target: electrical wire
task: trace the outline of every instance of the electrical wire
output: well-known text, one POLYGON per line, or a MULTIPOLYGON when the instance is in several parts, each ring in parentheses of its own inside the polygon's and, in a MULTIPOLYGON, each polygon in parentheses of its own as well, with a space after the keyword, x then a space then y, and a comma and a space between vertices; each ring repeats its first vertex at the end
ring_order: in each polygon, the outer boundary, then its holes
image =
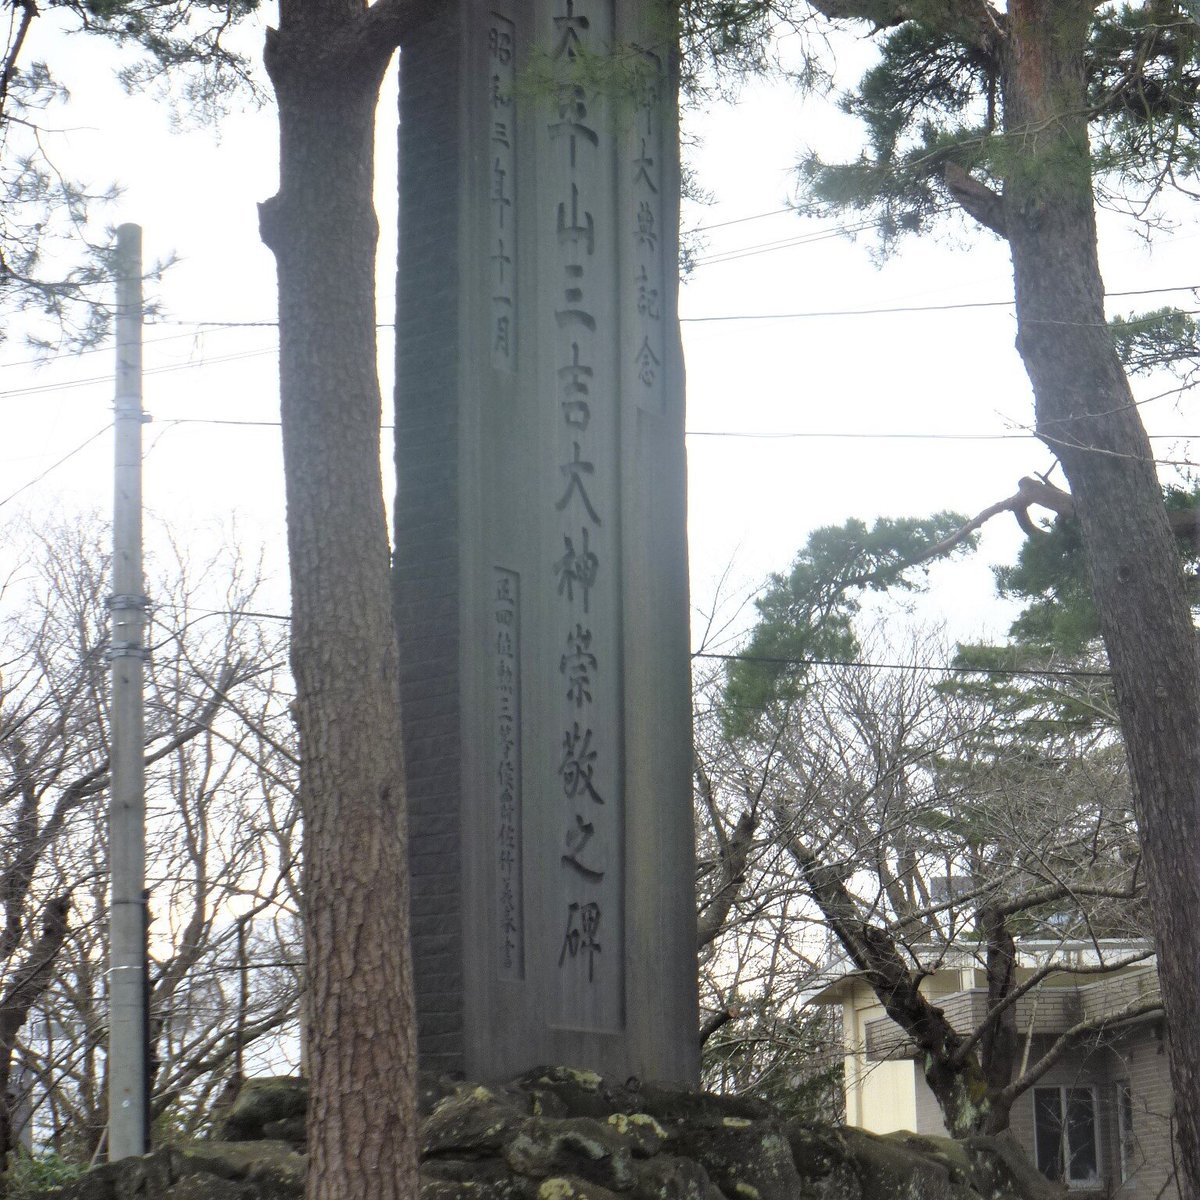
MULTIPOLYGON (((853 309, 816 310, 776 313, 739 313, 686 317, 680 317, 680 324, 690 324, 733 321, 856 317, 993 308, 1015 308, 1015 299, 994 300, 923 305, 903 305, 853 309)), ((157 324, 188 325, 200 328, 278 328, 278 321, 239 322, 193 319, 171 319, 157 324)), ((1200 292, 1200 284, 1168 286, 1108 292, 1104 293, 1105 298, 1112 299, 1186 291, 1200 292)), ((376 329, 395 329, 394 323, 377 323, 376 329)), ((1188 315, 1200 315, 1200 309, 1182 310, 1188 315)), ((1096 323, 1052 322, 1058 324, 1075 324, 1091 326, 1096 323)))
MULTIPOLYGON (((753 662, 771 665, 843 667, 876 670, 929 671, 945 673, 977 674, 1019 677, 1110 678, 1112 672, 1089 669, 1031 668, 1004 668, 972 667, 944 664, 879 663, 856 660, 834 660, 814 658, 789 658, 703 651, 694 651, 691 658, 732 662, 753 662)), ((203 610, 204 616, 223 616, 238 615, 253 618, 289 622, 290 615, 237 609, 224 610, 203 610)))
MULTIPOLYGON (((768 665, 841 667, 862 669, 990 675, 1013 677, 1111 678, 1111 672, 1091 669, 970 667, 946 664, 881 663, 858 660, 841 660, 810 658, 778 657, 704 651, 693 651, 690 658, 728 662, 753 662, 768 665)), ((239 616, 256 619, 290 622, 290 615, 243 609, 206 609, 197 611, 204 617, 239 616)))
POLYGON ((912 313, 937 312, 991 308, 1012 307, 1014 302, 1010 300, 998 300, 941 304, 883 307, 863 309, 817 310, 776 313, 721 314, 695 317, 680 317, 680 324, 692 324, 733 321, 784 320, 889 315, 912 313))
MULTIPOLYGON (((279 353, 276 346, 210 357, 200 362, 178 363, 146 368, 142 372, 143 376, 165 374, 185 370, 197 369, 211 365, 242 360, 279 353)), ((0 399, 12 398, 113 383, 112 373, 68 382, 40 384, 0 391, 0 399)))
MULTIPOLYGON (((884 431, 874 432, 852 431, 756 431, 734 430, 685 430, 685 437, 720 438, 754 440, 817 440, 826 439, 958 441, 1038 440, 1040 435, 1030 432, 996 433, 944 433, 884 431)), ((281 422, 277 420, 255 420, 224 418, 174 418, 161 423, 165 429, 178 425, 224 426, 254 428, 280 428, 281 422)), ((1200 440, 1200 433, 1149 434, 1150 440, 1200 440)), ((394 424, 386 423, 379 427, 384 431, 395 431, 394 424)))
MULTIPOLYGON (((76 359, 99 353, 114 354, 114 345, 106 343, 50 357, 42 356, 0 364, 0 371, 27 366, 42 366, 62 358, 76 359)), ((192 331, 167 335, 159 338, 144 339, 143 345, 156 345, 195 337, 196 333, 192 331)), ((160 324, 162 322, 147 322, 148 325, 160 324)))
POLYGON ((836 226, 771 241, 698 256, 692 260, 690 265, 694 269, 738 260, 851 235, 875 228, 881 223, 877 220, 866 220, 857 223, 836 226))
POLYGON ((796 209, 790 206, 786 206, 775 210, 727 220, 706 225, 692 227, 682 231, 684 236, 693 235, 731 226, 755 221, 787 213, 795 213, 796 209))
MULTIPOLYGON (((784 320, 870 316, 953 311, 992 308, 1015 308, 1015 299, 939 304, 882 307, 863 309, 820 310, 774 313, 721 314, 706 316, 680 318, 681 324, 761 320, 784 320)), ((1080 322, 1047 318, 1043 319, 1030 319, 1029 323, 1084 328, 1107 328, 1106 322, 1080 322)), ((1165 288, 1144 290, 1136 293, 1105 293, 1109 297, 1195 289, 1165 288)), ((1194 316, 1200 314, 1200 309, 1177 310, 1184 315, 1194 316)))
POLYGON ((44 470, 40 474, 0 500, 0 507, 6 505, 18 496, 44 479, 55 470, 60 467, 108 431, 114 427, 110 422, 44 470))
MULTIPOLYGON (((1031 432, 1009 433, 945 433, 865 431, 749 431, 727 430, 686 430, 685 436, 694 437, 732 438, 754 440, 831 439, 878 440, 983 441, 1006 440, 1034 440, 1038 436, 1031 432)), ((1188 435, 1162 435, 1182 438, 1188 435)))
POLYGON ((851 660, 835 660, 762 656, 696 651, 691 658, 732 662, 753 662, 768 665, 845 667, 878 670, 891 670, 915 672, 932 672, 977 675, 995 675, 1009 677, 1111 678, 1111 672, 1086 669, 1058 669, 1054 668, 1034 669, 971 667, 942 664, 879 663, 851 660))

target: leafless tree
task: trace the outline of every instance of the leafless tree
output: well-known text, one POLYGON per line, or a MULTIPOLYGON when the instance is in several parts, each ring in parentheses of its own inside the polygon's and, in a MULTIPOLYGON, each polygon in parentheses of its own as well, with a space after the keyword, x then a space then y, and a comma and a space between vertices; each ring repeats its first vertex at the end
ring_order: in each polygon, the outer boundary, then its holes
MULTIPOLYGON (((1150 955, 1140 860, 1125 762, 1106 695, 1089 684, 1075 687, 1072 711, 1091 710, 1096 720, 1067 721, 1055 703, 1019 689, 954 688, 921 664, 947 661, 951 653, 939 638, 922 636, 903 653, 874 644, 876 660, 898 664, 888 669, 851 665, 816 669, 798 696, 760 712, 751 734, 730 735, 719 675, 703 690, 697 742, 701 845, 702 929, 711 940, 702 950, 711 1020, 733 1028, 742 1009, 753 1016, 764 1002, 789 1005, 813 990, 814 968, 830 952, 866 978, 886 1010, 933 1065, 925 1072, 950 1129, 957 1134, 1004 1129, 1012 1103, 1068 1050, 1067 1040, 1032 1061, 1025 1060, 1015 1021, 1017 1000, 1052 970, 1053 956, 1031 977, 1017 970, 1017 939, 1123 943, 1124 949, 1099 955, 1102 970, 1113 970, 1150 955), (922 992, 921 982, 965 945, 971 946, 986 979, 986 1016, 976 1028, 958 1029, 922 992)), ((1098 1029, 1132 1014, 1121 1011, 1095 1023, 1098 1029)))
MULTIPOLYGON (((295 944, 295 768, 281 627, 255 618, 258 571, 228 554, 191 571, 170 553, 155 592, 146 706, 150 1038, 155 1059, 152 1112, 194 1126, 204 1098, 242 1065, 247 1051, 293 1024, 300 985, 300 955, 295 944)), ((16 1061, 32 1074, 39 1104, 38 1121, 58 1150, 94 1154, 104 1127, 105 940, 108 770, 107 560, 95 530, 86 526, 27 535, 27 551, 0 599, 4 652, 0 693, 0 878, 4 909, 0 986, 0 1071, 4 1083, 16 1061)), ((6 1109, 0 1112, 0 1134, 11 1141, 6 1109)))

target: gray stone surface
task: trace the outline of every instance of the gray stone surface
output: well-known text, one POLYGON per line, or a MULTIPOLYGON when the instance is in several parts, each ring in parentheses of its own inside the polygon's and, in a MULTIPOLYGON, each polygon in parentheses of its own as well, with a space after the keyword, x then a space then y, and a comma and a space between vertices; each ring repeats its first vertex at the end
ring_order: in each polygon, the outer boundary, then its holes
POLYGON ((678 174, 672 88, 637 0, 451 0, 408 43, 401 60, 400 291, 398 307, 396 577, 412 845, 413 904, 420 1046, 424 1066, 496 1080, 541 1062, 565 1062, 619 1076, 693 1082, 697 1071, 682 365, 675 305, 678 174), (595 60, 616 47, 622 71, 595 71, 595 60))
POLYGON ((242 1084, 229 1111, 219 1123, 219 1139, 226 1141, 240 1141, 279 1136, 282 1129, 298 1128, 302 1138, 303 1122, 306 1112, 308 1091, 305 1081, 293 1077, 268 1077, 249 1080, 242 1084), (283 1123, 300 1121, 299 1127, 283 1123))
MULTIPOLYGON (((1003 1138, 973 1138, 963 1142, 900 1133, 881 1138, 856 1129, 784 1121, 764 1104, 611 1083, 583 1073, 556 1069, 530 1072, 505 1086, 487 1087, 440 1078, 422 1080, 421 1200, 712 1200, 1062 1200, 1067 1190, 1037 1174, 1015 1143, 1003 1138)), ((45 1200, 302 1200, 306 1159, 301 1145, 262 1141, 191 1143, 97 1168, 45 1200)))

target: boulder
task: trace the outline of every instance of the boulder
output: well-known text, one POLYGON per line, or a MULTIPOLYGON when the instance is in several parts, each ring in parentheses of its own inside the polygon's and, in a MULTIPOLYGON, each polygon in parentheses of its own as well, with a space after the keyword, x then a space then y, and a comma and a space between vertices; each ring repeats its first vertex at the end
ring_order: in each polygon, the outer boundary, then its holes
MULTIPOLYGON (((444 1076, 421 1078, 421 1200, 1063 1200, 1065 1189, 1042 1178, 1011 1139, 977 1137, 960 1142, 905 1133, 881 1137, 853 1128, 783 1120, 761 1101, 688 1092, 630 1080, 615 1085, 588 1071, 542 1067, 506 1084, 483 1086, 444 1076)), ((273 1079, 246 1082, 218 1129, 226 1139, 188 1143, 95 1169, 52 1195, 61 1200, 303 1200, 306 1159, 302 1139, 306 1090, 301 1080, 273 1079)))
POLYGON ((876 1137, 854 1128, 847 1128, 842 1132, 848 1163, 862 1185, 862 1200, 974 1200, 970 1169, 962 1170, 937 1155, 919 1147, 915 1138, 898 1138, 894 1135, 876 1137))
MULTIPOLYGON (((498 1154, 526 1122, 526 1114, 506 1103, 491 1090, 483 1087, 465 1088, 440 1100, 422 1123, 421 1138, 421 1154, 425 1159, 443 1156, 478 1158, 498 1154)), ((532 1104, 527 1101, 525 1107, 532 1113, 532 1104)))
POLYGON ((537 1180, 560 1176, 578 1178, 619 1192, 630 1191, 635 1181, 632 1139, 604 1121, 588 1117, 571 1117, 556 1119, 533 1117, 502 1148, 503 1159, 515 1174, 537 1180))
POLYGON ((670 1137, 667 1144, 670 1153, 691 1159, 700 1165, 724 1195, 732 1200, 794 1200, 801 1195, 801 1182, 783 1126, 778 1120, 768 1117, 757 1119, 745 1116, 723 1115, 718 1111, 697 1112, 689 1119, 669 1120, 670 1137))
POLYGON ((232 1105, 217 1130, 218 1139, 225 1141, 272 1140, 278 1137, 282 1128, 297 1129, 303 1138, 303 1121, 307 1106, 307 1083, 298 1077, 271 1077, 248 1080, 242 1084, 232 1105))
POLYGON ((637 1169, 637 1181, 633 1193, 635 1200, 724 1200, 724 1195, 712 1181, 702 1166, 691 1159, 660 1154, 639 1165, 637 1169))

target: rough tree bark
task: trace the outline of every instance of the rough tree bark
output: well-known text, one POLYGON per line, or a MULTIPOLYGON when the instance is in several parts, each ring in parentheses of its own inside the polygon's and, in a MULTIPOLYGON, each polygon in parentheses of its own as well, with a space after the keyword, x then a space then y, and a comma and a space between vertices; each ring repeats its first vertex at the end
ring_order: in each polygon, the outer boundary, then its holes
POLYGON ((268 31, 265 62, 278 101, 281 147, 279 192, 261 207, 261 235, 276 256, 279 288, 281 404, 292 603, 292 662, 301 757, 301 802, 304 821, 304 915, 309 984, 307 1028, 310 1076, 308 1197, 312 1200, 387 1200, 416 1197, 415 1027, 408 928, 408 892, 397 654, 391 621, 388 544, 380 468, 380 394, 376 370, 375 259, 377 224, 372 203, 374 115, 383 74, 418 3, 382 0, 367 8, 357 0, 281 0, 278 29, 268 31))
MULTIPOLYGON (((1079 519, 1128 754, 1159 951, 1159 971, 1171 1038, 1171 1065, 1185 1196, 1200 1197, 1200 1050, 1190 1032, 1200 1024, 1200 881, 1196 850, 1200 826, 1200 677, 1183 576, 1147 437, 1107 326, 1097 249, 1085 61, 1094 6, 1086 0, 1015 0, 996 8, 982 0, 946 0, 920 5, 904 0, 810 0, 816 9, 833 20, 858 20, 889 28, 914 20, 962 45, 995 68, 1000 84, 1002 140, 991 169, 1004 181, 999 195, 954 163, 946 169, 946 189, 967 213, 1007 240, 1012 254, 1018 327, 1017 345, 1034 389, 1037 432, 1063 464, 1079 519)), ((998 507, 1023 510, 1018 496, 998 507)))
POLYGON ((954 1029, 942 1010, 922 994, 923 973, 912 970, 892 935, 862 919, 861 913, 837 869, 821 862, 817 856, 793 836, 786 844, 800 871, 808 891, 822 912, 826 922, 894 1022, 904 1030, 921 1053, 925 1077, 943 1115, 946 1127, 953 1136, 964 1137, 978 1133, 992 1133, 1007 1128, 1010 1104, 996 1105, 985 1070, 964 1036, 954 1029))
POLYGON ((17 1036, 27 1020, 33 1006, 45 991, 53 978, 55 963, 67 933, 71 896, 64 894, 49 901, 44 908, 40 935, 23 962, 13 970, 0 999, 0 1196, 6 1193, 6 1162, 12 1146, 12 1117, 7 1100, 13 1057, 17 1036))
POLYGON ((1159 952, 1159 972, 1167 1019, 1178 1138, 1188 1197, 1200 1196, 1200 1051, 1191 1032, 1200 1026, 1200 912, 1200 692, 1195 639, 1183 577, 1146 433, 1106 326, 1097 248, 1088 138, 1084 54, 1092 5, 1076 0, 1051 4, 1017 0, 1010 7, 1001 57, 1006 132, 1021 140, 1021 160, 1005 181, 1003 208, 1016 285, 1018 346, 1034 388, 1038 433, 1060 459, 1075 499, 1128 753, 1159 952))
MULTIPOLYGON (((977 911, 978 932, 985 948, 985 969, 988 1011, 994 1014, 983 1027, 979 1045, 979 1053, 986 1083, 990 1094, 1001 1093, 1012 1080, 1017 1060, 1018 1034, 1015 1005, 1003 1005, 1016 983, 1017 951, 1006 912, 995 903, 985 902, 977 911)), ((1009 1123, 1009 1106, 1004 1106, 1004 1128, 1009 1123)))

